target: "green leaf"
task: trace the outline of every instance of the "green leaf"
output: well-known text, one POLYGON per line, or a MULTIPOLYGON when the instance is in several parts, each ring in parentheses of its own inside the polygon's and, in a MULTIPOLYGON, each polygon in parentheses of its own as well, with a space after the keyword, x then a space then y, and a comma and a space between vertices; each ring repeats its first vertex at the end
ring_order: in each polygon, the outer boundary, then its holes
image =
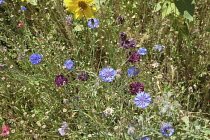
POLYGON ((105 0, 95 0, 94 4, 98 10, 99 9, 100 9, 101 4, 105 3, 107 1, 105 0))
POLYGON ((76 25, 74 28, 75 31, 80 31, 84 30, 84 26, 82 25, 76 25))
POLYGON ((210 27, 209 27, 205 29, 205 31, 210 32, 210 27))
POLYGON ((185 18, 191 20, 189 21, 193 21, 193 17, 195 6, 195 1, 193 0, 176 0, 175 3, 175 4, 179 11, 185 18))
POLYGON ((179 11, 175 5, 175 4, 168 1, 166 1, 163 3, 162 10, 162 19, 169 15, 169 14, 173 14, 174 16, 178 16, 180 14, 179 11))
POLYGON ((154 8, 153 12, 156 12, 160 10, 162 6, 161 7, 162 2, 158 2, 154 8))
POLYGON ((210 134, 210 129, 209 128, 205 128, 205 129, 200 130, 201 132, 206 134, 210 134))
POLYGON ((189 117, 187 116, 185 116, 180 119, 186 124, 187 128, 189 128, 189 117))
POLYGON ((37 5, 37 0, 28 0, 29 3, 33 5, 37 5))

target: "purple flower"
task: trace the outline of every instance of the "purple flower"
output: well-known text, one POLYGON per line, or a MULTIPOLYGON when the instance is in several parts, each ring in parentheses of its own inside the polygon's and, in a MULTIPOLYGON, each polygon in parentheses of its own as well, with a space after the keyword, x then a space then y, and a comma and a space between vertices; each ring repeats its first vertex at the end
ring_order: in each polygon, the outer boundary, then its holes
POLYGON ((135 43, 133 38, 129 38, 131 39, 122 40, 121 39, 119 43, 120 45, 120 46, 124 47, 124 49, 134 48, 133 47, 137 44, 135 43))
POLYGON ((162 45, 153 45, 155 46, 154 49, 154 50, 158 50, 158 52, 161 52, 163 49, 164 48, 166 47, 162 45))
POLYGON ((66 16, 66 23, 68 26, 72 26, 72 24, 73 18, 70 16, 66 16))
POLYGON ((161 128, 161 133, 166 136, 170 136, 174 133, 174 129, 170 123, 164 123, 161 128))
POLYGON ((21 9, 23 11, 24 11, 28 8, 22 6, 21 9))
POLYGON ((118 18, 118 24, 123 24, 125 20, 124 17, 120 16, 118 18))
POLYGON ((144 91, 144 87, 143 84, 139 83, 141 82, 138 82, 130 84, 130 92, 134 95, 135 95, 139 92, 143 92, 144 91))
POLYGON ((103 68, 99 73, 99 77, 103 80, 102 81, 106 82, 110 82, 114 80, 114 76, 115 77, 117 72, 115 72, 117 71, 112 68, 107 67, 103 68))
POLYGON ((38 65, 42 60, 42 56, 40 54, 36 53, 35 53, 30 56, 30 60, 33 65, 38 65))
POLYGON ((62 75, 58 75, 55 79, 55 82, 57 86, 63 86, 64 81, 66 83, 68 83, 68 79, 66 78, 62 75))
POLYGON ((137 44, 135 43, 133 38, 127 39, 127 36, 125 32, 121 32, 120 35, 120 37, 121 39, 119 43, 121 47, 124 47, 124 49, 132 48, 137 44))
POLYGON ((66 122, 63 122, 63 126, 62 124, 61 128, 58 129, 59 132, 61 136, 64 136, 66 134, 65 130, 67 129, 68 125, 66 122))
POLYGON ((84 72, 79 75, 78 76, 78 80, 83 81, 87 81, 89 77, 89 74, 86 72, 84 72))
POLYGON ((140 108, 144 108, 148 107, 151 101, 151 97, 149 93, 142 92, 138 92, 140 93, 137 93, 137 95, 134 99, 134 101, 137 107, 140 108))
POLYGON ((65 67, 66 65, 66 69, 71 70, 73 68, 74 64, 75 63, 71 60, 66 60, 64 64, 65 67))
POLYGON ((135 63, 135 62, 139 62, 140 60, 140 54, 139 54, 135 52, 129 52, 129 55, 128 53, 127 58, 128 62, 135 63))
POLYGON ((147 49, 145 48, 139 48, 138 53, 141 55, 146 55, 147 51, 147 49))
POLYGON ((127 72, 128 76, 133 77, 139 74, 140 73, 140 69, 137 67, 130 67, 127 72))
POLYGON ((121 40, 124 41, 126 40, 127 36, 128 35, 124 32, 121 32, 120 35, 121 40))
POLYGON ((129 48, 133 48, 137 44, 135 43, 133 38, 131 38, 124 41, 123 43, 121 42, 122 45, 120 45, 124 47, 124 49, 129 49, 129 48), (123 45, 124 45, 124 46, 123 45))
POLYGON ((88 22, 88 26, 91 28, 95 28, 101 23, 97 20, 99 19, 94 18, 92 20, 91 18, 88 22))

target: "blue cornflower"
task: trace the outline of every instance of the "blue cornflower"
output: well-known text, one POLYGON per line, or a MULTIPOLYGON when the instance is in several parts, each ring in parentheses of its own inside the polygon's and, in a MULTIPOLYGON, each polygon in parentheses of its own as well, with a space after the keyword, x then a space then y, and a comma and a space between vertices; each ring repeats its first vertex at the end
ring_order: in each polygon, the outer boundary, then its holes
POLYGON ((3 4, 4 2, 4 0, 0 0, 0 4, 3 4))
POLYGON ((91 28, 95 28, 101 23, 97 20, 99 19, 94 18, 92 20, 91 18, 88 22, 88 26, 91 28))
POLYGON ((163 49, 164 48, 166 47, 162 45, 153 45, 155 46, 154 49, 157 50, 159 51, 157 52, 161 52, 163 49))
POLYGON ((137 93, 137 95, 134 99, 134 101, 137 107, 141 108, 145 108, 148 107, 151 101, 151 97, 149 93, 142 92, 138 92, 140 93, 137 93))
POLYGON ((137 67, 130 67, 127 72, 128 76, 133 77, 139 74, 140 73, 140 69, 137 67))
POLYGON ((174 127, 173 129, 172 124, 168 123, 164 123, 161 128, 161 133, 166 136, 171 136, 174 132, 174 127))
POLYGON ((64 64, 65 67, 66 65, 66 69, 71 70, 73 68, 74 64, 75 63, 71 60, 66 60, 64 64))
POLYGON ((21 9, 23 11, 24 11, 28 8, 22 6, 21 9))
POLYGON ((150 140, 150 138, 148 137, 143 137, 139 140, 150 140))
POLYGON ((114 76, 115 77, 117 72, 115 72, 117 71, 112 68, 107 67, 103 68, 99 73, 99 77, 103 80, 102 81, 106 82, 110 82, 114 80, 114 76))
POLYGON ((148 137, 143 137, 140 139, 134 139, 137 140, 150 140, 150 138, 148 137))
POLYGON ((42 56, 40 54, 36 53, 35 53, 30 56, 30 60, 33 65, 38 65, 42 60, 42 56))
POLYGON ((147 51, 147 49, 145 48, 139 48, 138 53, 141 55, 146 55, 147 51))

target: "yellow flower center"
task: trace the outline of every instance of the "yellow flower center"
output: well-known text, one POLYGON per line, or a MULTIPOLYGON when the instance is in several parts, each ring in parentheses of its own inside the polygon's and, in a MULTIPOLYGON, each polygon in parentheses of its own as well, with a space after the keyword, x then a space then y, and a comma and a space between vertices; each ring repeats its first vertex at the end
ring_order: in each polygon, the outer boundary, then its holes
POLYGON ((83 1, 79 1, 78 4, 79 7, 84 10, 85 9, 87 8, 87 4, 83 1))

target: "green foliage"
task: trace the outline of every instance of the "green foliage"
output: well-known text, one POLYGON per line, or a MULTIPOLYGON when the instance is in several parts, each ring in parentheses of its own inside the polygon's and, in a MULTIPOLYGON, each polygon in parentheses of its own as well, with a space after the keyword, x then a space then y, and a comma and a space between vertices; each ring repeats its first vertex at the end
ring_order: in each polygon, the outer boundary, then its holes
POLYGON ((200 140, 209 139, 210 132, 209 117, 210 106, 209 85, 210 56, 209 41, 209 15, 206 1, 198 1, 194 4, 192 0, 186 1, 180 0, 173 1, 166 0, 158 2, 154 0, 147 1, 141 0, 120 1, 108 0, 97 0, 95 4, 99 9, 95 16, 100 22, 99 27, 92 29, 87 27, 87 19, 66 21, 66 16, 73 16, 73 14, 66 11, 62 1, 53 1, 45 0, 24 2, 13 0, 0 5, 0 89, 1 109, 0 122, 3 126, 8 124, 10 128, 10 134, 0 138, 11 139, 99 139, 113 140, 118 139, 138 139, 145 136, 159 140, 165 139, 178 140, 186 139, 191 140, 200 140), (129 89, 130 83, 141 82, 144 86, 146 92, 151 94, 152 102, 148 108, 142 109, 136 107, 133 100, 136 95, 131 95, 129 89), (98 76, 100 70, 105 67, 111 67, 118 71, 117 77, 110 83, 103 82, 98 76), (136 52, 140 46, 147 49, 147 54, 141 57, 141 61, 137 63, 126 63, 126 55, 131 51, 136 52), (136 46, 127 50, 119 46, 119 32, 126 32, 128 38, 134 38, 136 46), (176 132, 170 137, 163 136, 159 128, 166 122, 172 124, 176 132), (32 53, 38 53, 42 55, 43 59, 39 65, 32 65, 29 59, 32 53), (138 67, 142 70, 139 75, 132 77, 127 77, 127 69, 132 66, 138 67), (70 81, 59 87, 55 84, 55 77, 62 74, 70 81), (64 60, 72 59, 75 63, 75 67, 71 71, 63 68, 64 60), (79 81, 76 76, 83 72, 89 72, 89 81, 79 81), (68 125, 66 136, 61 136, 58 131, 65 121, 68 125), (113 114, 108 116, 102 114, 108 106, 114 109, 113 114), (166 46, 161 53, 152 48, 157 44, 166 46), (135 127, 134 133, 129 136, 128 131, 129 126, 135 127), (21 6, 25 6, 28 10, 20 11, 21 6), (123 23, 119 22, 119 16, 123 17, 123 23), (25 24, 21 27, 16 27, 20 22, 25 24))
POLYGON ((175 0, 174 2, 179 11, 184 17, 185 18, 189 20, 189 21, 193 21, 193 17, 195 8, 195 0, 175 0))
POLYGON ((30 4, 35 5, 37 5, 37 0, 27 0, 30 4))
POLYGON ((166 1, 161 1, 157 3, 154 9, 154 12, 156 12, 160 10, 161 10, 162 14, 162 18, 163 20, 166 16, 171 15, 175 17, 177 17, 181 14, 184 18, 190 20, 188 21, 193 21, 193 17, 195 8, 195 4, 194 0, 175 0, 174 2, 169 0, 164 0, 166 1))

